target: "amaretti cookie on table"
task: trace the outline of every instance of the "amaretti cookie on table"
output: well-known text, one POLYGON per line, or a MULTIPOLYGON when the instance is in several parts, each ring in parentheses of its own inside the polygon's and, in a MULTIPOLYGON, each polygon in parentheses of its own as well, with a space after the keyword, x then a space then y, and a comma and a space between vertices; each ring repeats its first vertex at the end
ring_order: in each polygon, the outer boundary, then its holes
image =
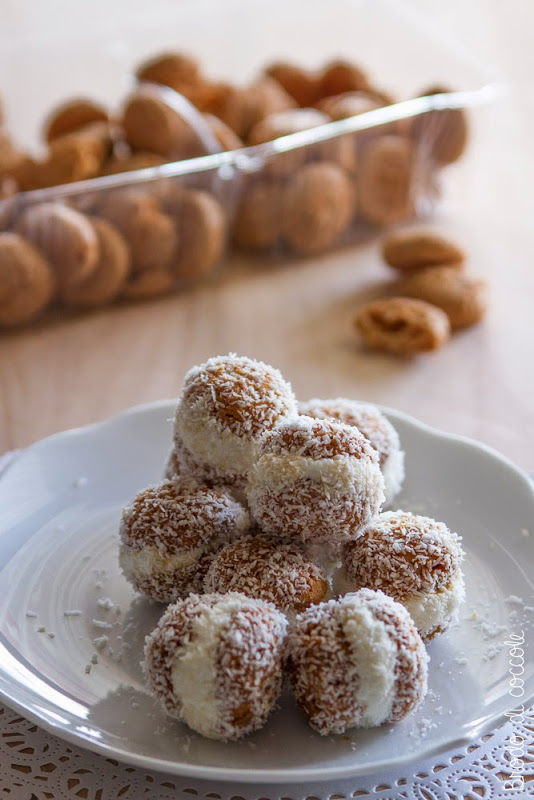
POLYGON ((232 592, 226 594, 191 595, 168 608, 156 628, 146 639, 144 669, 149 686, 168 714, 186 723, 190 728, 211 739, 235 740, 263 726, 279 696, 282 683, 282 669, 285 651, 287 621, 283 614, 269 603, 232 592))
POLYGON ((392 511, 379 514, 364 531, 358 539, 346 546, 343 554, 345 590, 353 591, 364 587, 383 591, 406 607, 425 642, 444 632, 457 617, 458 610, 465 597, 465 586, 461 566, 464 555, 460 537, 443 523, 430 518, 403 511, 392 511))
POLYGON ((278 370, 262 362, 232 354, 211 358, 204 364, 192 368, 185 376, 182 396, 177 405, 174 423, 174 444, 178 460, 191 476, 200 481, 244 489, 248 473, 255 459, 261 436, 279 423, 297 415, 297 403, 291 387, 278 370))
POLYGON ((160 602, 172 602, 195 591, 202 591, 203 582, 212 557, 223 545, 245 533, 250 525, 249 513, 227 493, 206 487, 166 480, 158 486, 148 488, 138 494, 129 506, 124 509, 120 527, 120 539, 119 562, 124 575, 137 591, 160 602))

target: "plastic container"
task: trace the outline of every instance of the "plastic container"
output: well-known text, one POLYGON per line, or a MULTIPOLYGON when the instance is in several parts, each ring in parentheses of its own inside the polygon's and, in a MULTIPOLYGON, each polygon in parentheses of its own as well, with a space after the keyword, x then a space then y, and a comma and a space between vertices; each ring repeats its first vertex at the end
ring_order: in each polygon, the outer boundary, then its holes
MULTIPOLYGON (((22 33, 14 20, 7 20, 0 55, 0 74, 20 75, 18 80, 0 89, 13 135, 21 129, 30 144, 49 109, 67 97, 85 95, 116 108, 133 84, 133 67, 146 57, 168 49, 186 50, 197 57, 209 75, 241 84, 249 81, 268 63, 283 59, 312 69, 335 57, 355 60, 388 93, 408 99, 241 149, 223 152, 202 117, 172 90, 145 86, 193 129, 203 155, 136 171, 22 193, 0 202, 0 231, 21 233, 46 256, 55 276, 56 290, 32 312, 12 321, 1 315, 11 290, 0 266, 0 321, 7 325, 29 321, 51 303, 84 308, 115 299, 143 299, 213 275, 231 247, 269 256, 315 256, 354 237, 430 212, 439 194, 439 185, 448 165, 463 153, 466 111, 495 97, 497 86, 487 72, 399 4, 385 0, 333 0, 329 3, 227 2, 222 9, 212 0, 176 5, 162 2, 151 3, 150 12, 136 12, 120 2, 102 17, 99 0, 82 33, 71 13, 59 30, 52 22, 67 5, 61 2, 34 10, 22 33), (106 294, 105 275, 96 280, 94 252, 87 255, 88 242, 77 240, 71 210, 91 222, 96 217, 117 228, 128 249, 128 269, 122 263, 122 284, 106 294), (413 97, 428 85, 454 86, 458 91, 413 97), (97 282, 97 290, 85 301, 76 284, 97 282), (56 219, 57 204, 71 207, 66 219, 56 219), (28 78, 40 73, 39 92, 28 78), (76 262, 85 257, 93 266, 76 262)), ((116 270, 117 250, 101 229, 98 243, 116 270)), ((99 272, 105 273, 105 258, 100 257, 99 272)))

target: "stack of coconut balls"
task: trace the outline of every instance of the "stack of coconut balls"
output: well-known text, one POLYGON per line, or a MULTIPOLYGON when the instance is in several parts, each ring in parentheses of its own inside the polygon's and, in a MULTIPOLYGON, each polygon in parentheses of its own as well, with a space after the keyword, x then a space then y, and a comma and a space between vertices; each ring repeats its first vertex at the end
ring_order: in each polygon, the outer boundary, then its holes
POLYGON ((277 370, 267 364, 231 354, 212 358, 187 372, 174 420, 174 442, 162 484, 143 490, 123 512, 120 533, 120 562, 124 575, 141 594, 169 605, 155 630, 146 638, 144 664, 147 683, 166 711, 208 738, 235 740, 261 727, 278 700, 284 675, 288 675, 297 703, 314 729, 324 735, 401 720, 419 705, 426 693, 428 658, 424 644, 449 627, 464 596, 461 540, 441 522, 402 511, 380 511, 400 490, 404 475, 403 454, 396 431, 375 406, 344 399, 310 401, 298 404, 290 385, 277 370))

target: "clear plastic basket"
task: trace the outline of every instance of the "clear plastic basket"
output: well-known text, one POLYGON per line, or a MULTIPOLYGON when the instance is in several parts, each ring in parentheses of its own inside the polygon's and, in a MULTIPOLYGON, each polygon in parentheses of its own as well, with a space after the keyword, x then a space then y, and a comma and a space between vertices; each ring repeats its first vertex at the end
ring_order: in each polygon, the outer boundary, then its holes
MULTIPOLYGON (((0 202, 0 231, 23 233, 53 261, 52 270, 60 273, 59 288, 50 292, 49 304, 83 307, 92 303, 76 303, 76 259, 70 276, 68 240, 49 242, 50 231, 46 215, 34 209, 62 204, 91 221, 96 217, 118 226, 130 250, 130 277, 113 299, 143 299, 216 274, 230 249, 239 248, 254 256, 318 256, 327 249, 404 220, 429 214, 435 204, 446 165, 437 155, 440 143, 449 141, 450 130, 469 110, 494 98, 499 85, 485 69, 400 4, 386 0, 332 0, 328 3, 297 0, 246 3, 230 0, 223 5, 212 0, 175 4, 160 1, 141 11, 120 2, 104 13, 105 4, 97 0, 88 19, 80 26, 80 8, 68 12, 64 1, 35 7, 23 23, 7 18, 0 33, 0 74, 19 76, 0 88, 13 135, 34 145, 39 125, 52 106, 70 96, 87 95, 114 108, 133 85, 133 67, 146 56, 168 49, 183 49, 197 56, 207 71, 218 78, 245 83, 270 62, 283 59, 312 68, 332 58, 348 58, 362 65, 384 89, 402 101, 242 149, 222 153, 208 131, 196 127, 205 155, 155 167, 15 195, 0 202), (432 84, 454 86, 455 90, 416 97, 424 87, 432 84), (137 213, 148 231, 146 241, 136 228, 137 213), (150 219, 159 235, 150 237, 150 219), (172 258, 172 227, 177 231, 172 258)), ((181 98, 165 88, 163 98, 195 127, 197 121, 181 98)), ((0 318, 5 289, 0 286, 0 318)))

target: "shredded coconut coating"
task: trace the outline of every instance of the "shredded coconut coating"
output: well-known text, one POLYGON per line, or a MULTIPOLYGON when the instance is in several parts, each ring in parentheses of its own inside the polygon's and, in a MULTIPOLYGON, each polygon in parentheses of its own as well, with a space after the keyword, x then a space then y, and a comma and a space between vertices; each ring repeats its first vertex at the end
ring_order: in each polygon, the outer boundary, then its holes
POLYGON ((175 463, 179 463, 181 471, 180 475, 182 479, 186 478, 192 481, 211 487, 225 486, 232 490, 243 491, 247 483, 247 472, 235 472, 229 471, 226 467, 222 469, 206 463, 199 464, 193 455, 185 446, 182 441, 175 437, 174 447, 175 463))
POLYGON ((390 454, 400 449, 400 442, 398 434, 394 427, 375 405, 343 398, 338 398, 322 400, 314 398, 308 401, 299 403, 299 413, 310 417, 322 419, 332 419, 339 422, 356 427, 366 438, 378 453, 381 468, 390 454))
POLYGON ((168 455, 164 468, 164 479, 170 480, 174 480, 184 475, 184 469, 179 454, 173 445, 168 455))
POLYGON ((423 643, 406 609, 383 593, 365 589, 310 608, 297 616, 289 634, 289 673, 292 687, 298 703, 313 728, 323 735, 340 734, 353 727, 366 727, 400 720, 416 708, 426 695, 428 657, 423 643))
POLYGON ((200 480, 209 479, 225 483, 243 480, 252 463, 260 436, 281 421, 297 414, 297 404, 291 387, 278 370, 262 362, 231 354, 212 358, 202 365, 194 367, 186 374, 182 397, 177 406, 174 427, 175 443, 186 458, 189 468, 200 480))
POLYGON ((386 496, 386 502, 389 503, 400 490, 404 479, 404 453, 401 447, 398 434, 393 426, 377 407, 372 404, 343 398, 338 398, 322 400, 314 398, 308 401, 299 403, 299 413, 315 418, 326 419, 332 419, 357 428, 368 440, 378 453, 380 466, 385 480, 386 496))
POLYGON ((321 541, 333 544, 354 539, 362 527, 379 511, 384 499, 384 481, 379 466, 377 452, 356 428, 332 421, 300 416, 280 424, 262 438, 257 459, 248 477, 247 496, 252 515, 265 532, 306 541, 321 541))
POLYGON ((224 595, 212 594, 201 596, 193 595, 168 607, 154 631, 145 639, 144 658, 144 671, 148 685, 167 713, 191 725, 191 719, 186 712, 186 705, 195 706, 196 697, 180 697, 176 691, 176 669, 186 665, 200 639, 212 643, 206 654, 208 662, 204 682, 209 684, 209 693, 200 679, 190 685, 198 694, 198 705, 204 704, 209 726, 198 731, 214 739, 229 740, 238 739, 262 726, 277 702, 281 690, 283 661, 285 656, 287 620, 272 604, 236 593, 224 595))
POLYGON ((291 614, 302 611, 310 605, 322 601, 328 589, 328 582, 322 569, 307 559, 297 545, 264 535, 256 538, 245 538, 229 544, 220 550, 211 563, 206 576, 205 592, 221 592, 237 591, 246 595, 271 602, 284 613, 291 614))
POLYGON ((347 545, 344 551, 344 564, 351 587, 355 590, 362 588, 381 589, 396 600, 403 601, 408 595, 432 593, 447 589, 460 571, 464 554, 459 536, 449 530, 445 524, 430 518, 398 510, 382 513, 372 520, 357 540, 347 545))
POLYGON ((212 557, 223 545, 245 533, 251 524, 248 512, 228 494, 222 491, 185 483, 178 480, 167 480, 158 486, 146 489, 137 495, 132 504, 123 510, 120 531, 119 561, 124 575, 138 591, 161 602, 170 602, 193 591, 201 591, 206 573, 212 557))

